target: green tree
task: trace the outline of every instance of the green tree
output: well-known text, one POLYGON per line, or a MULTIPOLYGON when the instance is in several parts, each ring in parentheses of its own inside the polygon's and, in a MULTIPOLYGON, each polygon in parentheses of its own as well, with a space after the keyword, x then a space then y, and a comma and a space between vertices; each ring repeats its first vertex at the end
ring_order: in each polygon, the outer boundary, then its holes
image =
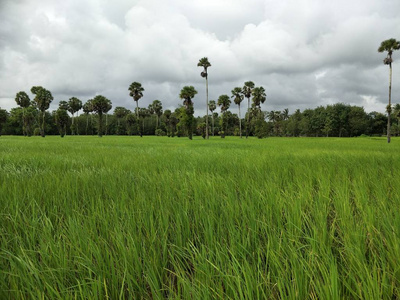
POLYGON ((242 138, 242 133, 241 120, 241 116, 240 105, 244 98, 244 96, 240 87, 236 87, 231 91, 232 95, 231 97, 234 98, 234 102, 237 106, 238 104, 239 114, 239 124, 240 138, 242 138))
POLYGON ((114 110, 114 115, 117 120, 117 129, 116 134, 119 135, 121 134, 121 125, 120 123, 122 119, 126 118, 126 117, 130 112, 130 110, 129 110, 124 107, 116 107, 114 110))
POLYGON ((279 111, 275 111, 273 110, 268 113, 267 114, 267 118, 268 118, 270 122, 272 122, 274 130, 274 134, 277 136, 279 135, 279 132, 280 122, 282 118, 281 112, 279 111))
POLYGON ((207 57, 204 57, 200 59, 197 65, 199 67, 203 67, 203 71, 201 72, 201 76, 206 79, 206 130, 206 139, 209 139, 208 126, 208 109, 209 111, 208 102, 208 68, 212 66, 211 65, 207 57))
POLYGON ((34 100, 36 104, 37 107, 41 113, 41 122, 39 122, 40 133, 42 137, 45 137, 45 113, 48 108, 49 108, 50 104, 53 100, 53 97, 50 91, 40 86, 34 86, 31 88, 31 92, 36 95, 35 96, 34 100))
POLYGON ((142 129, 140 131, 141 138, 145 131, 145 118, 150 116, 151 115, 149 109, 143 108, 139 108, 138 112, 139 118, 142 122, 142 129))
POLYGON ((15 99, 16 103, 22 108, 22 115, 23 131, 23 135, 25 136, 29 135, 27 133, 27 128, 31 125, 27 123, 28 119, 27 117, 26 119, 26 110, 30 105, 31 101, 29 97, 24 91, 21 91, 17 93, 15 99))
POLYGON ((217 106, 216 105, 216 104, 215 100, 210 100, 208 105, 210 112, 211 110, 212 122, 212 134, 214 137, 214 112, 217 106))
MULTIPOLYGON (((132 82, 128 89, 130 91, 129 95, 133 98, 136 103, 136 109, 135 111, 137 119, 139 119, 139 111, 138 102, 143 96, 143 92, 145 91, 140 82, 132 82)), ((139 124, 138 126, 138 132, 139 132, 141 137, 142 137, 142 133, 139 128, 139 124)))
POLYGON ((59 102, 59 109, 63 109, 68 111, 69 106, 67 101, 62 100, 62 101, 59 102))
POLYGON ((125 119, 126 119, 127 132, 129 136, 130 135, 134 134, 134 128, 135 128, 139 127, 137 125, 138 120, 136 114, 130 112, 129 115, 128 113, 125 119))
POLYGON ((222 129, 221 134, 221 138, 225 138, 225 135, 227 131, 227 125, 229 120, 228 119, 226 113, 230 106, 231 102, 229 96, 224 94, 224 95, 219 96, 217 104, 220 106, 221 112, 222 113, 221 124, 222 129))
POLYGON ((68 122, 69 122, 69 118, 67 110, 60 108, 55 112, 55 121, 59 130, 60 136, 63 138, 66 134, 66 130, 68 122))
POLYGON ((193 102, 192 100, 197 93, 198 93, 193 86, 184 86, 181 91, 179 96, 181 100, 182 99, 183 99, 183 103, 185 110, 185 111, 184 115, 182 119, 183 123, 186 128, 188 135, 189 139, 192 139, 193 134, 194 118, 194 113, 193 102))
POLYGON ((2 134, 2 128, 3 124, 5 124, 8 118, 8 114, 6 110, 0 108, 0 137, 2 134))
POLYGON ((252 90, 253 102, 254 106, 260 109, 261 111, 261 104, 265 102, 266 101, 266 97, 265 90, 263 87, 256 87, 252 90))
POLYGON ((71 97, 68 102, 68 109, 67 109, 72 115, 71 134, 73 135, 78 132, 78 128, 77 130, 75 123, 74 125, 75 113, 77 113, 81 108, 82 110, 82 101, 79 99, 75 97, 71 97))
POLYGON ((153 111, 157 118, 156 121, 156 129, 158 129, 160 118, 163 113, 162 106, 162 104, 160 100, 154 100, 152 104, 153 111))
POLYGON ((250 119, 250 97, 252 96, 252 92, 255 86, 254 82, 250 81, 246 81, 248 82, 245 82, 243 87, 242 90, 243 95, 248 99, 247 116, 246 136, 247 139, 249 135, 250 119))
MULTIPOLYGON (((91 99, 90 99, 86 101, 86 102, 83 106, 83 111, 86 116, 86 127, 85 134, 88 135, 89 116, 89 114, 93 112, 93 103, 92 105, 93 100, 91 99)), ((91 121, 91 125, 92 127, 92 123, 91 121)), ((92 133, 93 135, 93 132, 92 133)))
POLYGON ((391 97, 392 75, 392 54, 394 50, 399 50, 400 48, 400 42, 395 39, 391 38, 382 42, 381 43, 380 47, 378 48, 378 52, 388 52, 387 56, 383 61, 385 65, 389 65, 389 70, 390 68, 389 75, 389 103, 387 107, 388 118, 387 129, 387 141, 389 144, 391 140, 390 127, 390 121, 391 123, 390 117, 392 108, 391 105, 391 97))
POLYGON ((166 125, 166 132, 168 137, 172 136, 171 135, 171 116, 172 114, 171 110, 165 110, 163 114, 163 118, 166 125))
POLYGON ((97 95, 92 101, 92 105, 93 111, 97 113, 98 115, 99 120, 98 127, 98 136, 102 138, 103 132, 103 114, 107 113, 112 107, 111 101, 105 97, 101 95, 97 95))

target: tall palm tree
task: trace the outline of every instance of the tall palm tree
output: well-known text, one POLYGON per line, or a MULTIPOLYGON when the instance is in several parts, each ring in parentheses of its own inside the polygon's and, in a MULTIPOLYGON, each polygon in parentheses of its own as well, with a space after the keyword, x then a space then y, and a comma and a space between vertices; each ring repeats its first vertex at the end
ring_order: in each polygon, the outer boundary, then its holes
POLYGON ((211 110, 212 120, 212 134, 214 137, 214 115, 213 111, 214 112, 216 108, 216 102, 214 100, 210 100, 208 105, 210 112, 211 110))
POLYGON ((234 102, 237 106, 238 104, 239 114, 239 124, 240 134, 240 138, 242 138, 242 133, 241 120, 241 116, 240 105, 244 98, 244 95, 242 94, 242 90, 240 87, 236 87, 231 91, 232 95, 231 97, 234 98, 234 102))
POLYGON ((391 38, 382 42, 381 43, 380 47, 378 48, 378 52, 382 52, 386 51, 388 52, 387 56, 383 61, 385 65, 389 65, 390 70, 389 81, 389 103, 387 107, 388 116, 387 131, 387 141, 389 144, 391 139, 390 130, 390 116, 392 108, 391 107, 391 96, 392 74, 392 54, 394 50, 399 50, 400 48, 400 42, 395 39, 391 38))
POLYGON ((208 73, 207 69, 212 66, 211 65, 210 62, 209 62, 207 57, 204 57, 200 59, 197 65, 199 67, 203 67, 205 71, 201 72, 201 76, 206 79, 206 139, 210 138, 209 137, 208 130, 208 109, 209 111, 208 102, 208 73))
POLYGON ((263 87, 255 87, 252 92, 253 99, 253 103, 255 107, 257 107, 260 111, 261 109, 261 104, 265 102, 266 101, 266 97, 265 90, 263 87))
MULTIPOLYGON (((139 113, 138 102, 143 96, 143 92, 145 91, 140 82, 132 82, 128 89, 130 91, 129 95, 133 98, 136 103, 136 117, 139 121, 139 113)), ((138 126, 138 130, 140 134, 141 138, 142 137, 142 133, 139 128, 139 124, 138 126)))
POLYGON ((34 100, 38 109, 41 111, 42 119, 40 123, 39 121, 40 127, 40 132, 42 137, 45 137, 45 111, 49 108, 50 104, 53 100, 53 97, 50 91, 40 86, 34 86, 31 88, 31 92, 36 95, 35 96, 34 100))
POLYGON ((248 82, 245 82, 243 87, 242 90, 242 94, 248 99, 247 116, 246 136, 247 139, 249 134, 250 118, 250 98, 252 94, 252 90, 253 90, 255 86, 254 82, 250 81, 246 81, 248 82))
POLYGON ((22 108, 23 128, 23 135, 26 136, 28 135, 28 128, 29 124, 27 124, 27 119, 25 116, 25 114, 26 108, 30 106, 30 99, 28 95, 23 91, 21 91, 17 93, 15 99, 16 103, 22 108))
MULTIPOLYGON (((83 111, 86 116, 86 135, 88 135, 89 116, 89 113, 92 113, 93 111, 92 99, 89 99, 83 106, 83 111)), ((91 119, 92 121, 92 116, 91 119)), ((92 122, 91 123, 92 125, 92 122)))
POLYGON ((130 112, 130 110, 129 110, 124 107, 121 107, 119 106, 114 109, 114 115, 117 120, 117 127, 116 134, 119 135, 121 134, 121 127, 120 123, 121 119, 125 118, 130 112))
POLYGON ((6 122, 8 118, 8 114, 6 110, 0 108, 0 137, 1 135, 2 129, 2 125, 6 122))
POLYGON ((184 100, 183 102, 185 109, 185 114, 183 120, 182 120, 185 125, 188 132, 188 135, 189 139, 192 139, 193 132, 194 116, 193 117, 194 111, 192 98, 198 93, 193 86, 186 86, 184 87, 183 87, 180 93, 179 97, 184 100))
POLYGON ((103 130, 103 114, 106 113, 112 108, 111 101, 105 97, 101 95, 97 95, 92 101, 92 105, 93 111, 97 113, 99 118, 98 136, 102 138, 103 130))
POLYGON ((152 104, 152 108, 156 117, 156 129, 158 129, 159 123, 160 118, 163 113, 162 106, 162 104, 160 100, 154 100, 152 104))
POLYGON ((218 99, 218 106, 220 106, 222 114, 222 118, 221 120, 222 122, 223 134, 221 134, 221 138, 225 138, 225 135, 227 127, 226 113, 230 106, 231 102, 231 101, 228 95, 221 95, 218 99))
POLYGON ((77 129, 74 124, 75 114, 76 113, 82 108, 82 101, 79 99, 75 97, 71 97, 68 102, 68 109, 67 109, 72 115, 71 134, 74 135, 77 131, 77 129))

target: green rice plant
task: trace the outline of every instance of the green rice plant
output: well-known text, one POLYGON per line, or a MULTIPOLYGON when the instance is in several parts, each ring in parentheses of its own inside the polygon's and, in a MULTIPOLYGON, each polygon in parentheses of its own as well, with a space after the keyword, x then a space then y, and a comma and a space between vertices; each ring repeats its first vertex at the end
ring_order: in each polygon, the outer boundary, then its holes
POLYGON ((162 137, 105 137, 101 139, 89 136, 49 137, 42 139, 4 136, 0 147, 0 299, 48 298, 53 299, 162 299, 394 299, 400 297, 400 194, 399 189, 400 161, 398 157, 400 141, 394 138, 389 146, 382 138, 347 139, 331 138, 294 138, 242 139, 234 137, 202 139, 195 136, 193 140, 162 137))

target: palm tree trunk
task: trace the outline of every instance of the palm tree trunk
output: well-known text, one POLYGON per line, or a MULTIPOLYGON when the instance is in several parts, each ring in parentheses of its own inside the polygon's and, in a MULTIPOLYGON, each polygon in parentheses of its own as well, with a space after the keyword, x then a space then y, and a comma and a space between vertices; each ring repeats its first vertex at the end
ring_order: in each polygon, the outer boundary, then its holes
POLYGON ((391 117, 390 119, 391 111, 391 92, 392 74, 392 65, 390 62, 389 66, 390 68, 389 85, 389 98, 388 111, 388 115, 387 132, 387 141, 389 144, 391 140, 390 125, 391 117))
POLYGON ((45 123, 45 111, 42 111, 42 121, 41 136, 44 137, 45 137, 45 133, 44 129, 45 123))
POLYGON ((103 124, 102 124, 103 122, 102 113, 99 113, 99 121, 98 136, 101 137, 102 137, 103 124))
POLYGON ((212 134, 214 137, 214 117, 213 112, 211 112, 212 114, 212 134))
POLYGON ((105 135, 107 135, 108 129, 108 115, 106 112, 106 122, 105 135))
POLYGON ((72 128, 71 132, 72 130, 71 135, 73 135, 75 134, 74 121, 74 112, 72 115, 72 123, 71 130, 72 128))
POLYGON ((88 135, 88 128, 89 120, 89 116, 87 115, 86 129, 86 135, 88 135))
POLYGON ((246 134, 246 139, 248 138, 249 134, 250 118, 250 98, 248 98, 248 108, 247 110, 248 114, 247 119, 246 134))
POLYGON ((242 138, 242 134, 241 119, 240 104, 239 102, 239 124, 240 134, 240 138, 242 138))
POLYGON ((206 139, 209 139, 208 124, 208 74, 206 77, 206 139))
POLYGON ((159 120, 158 114, 156 114, 156 131, 158 128, 158 122, 159 124, 158 118, 159 120))

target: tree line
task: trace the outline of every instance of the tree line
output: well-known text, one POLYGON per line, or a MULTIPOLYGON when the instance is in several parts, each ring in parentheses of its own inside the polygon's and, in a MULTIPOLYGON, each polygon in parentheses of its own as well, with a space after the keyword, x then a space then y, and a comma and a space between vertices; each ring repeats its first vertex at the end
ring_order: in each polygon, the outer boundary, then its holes
POLYGON ((362 135, 386 135, 389 143, 391 135, 399 135, 400 104, 392 105, 391 100, 392 65, 392 52, 400 49, 400 43, 393 38, 382 42, 377 52, 388 52, 383 62, 390 68, 389 91, 389 103, 386 108, 387 116, 377 112, 366 113, 362 107, 348 105, 343 103, 307 109, 302 112, 298 109, 291 115, 288 109, 267 112, 261 110, 261 104, 266 101, 266 92, 262 86, 256 87, 252 81, 245 82, 243 86, 233 88, 230 95, 224 94, 219 96, 217 100, 208 100, 208 68, 212 67, 207 57, 201 58, 196 66, 204 68, 200 74, 206 81, 206 116, 194 118, 193 98, 198 93, 193 86, 184 86, 178 95, 183 102, 175 111, 163 110, 161 100, 154 100, 147 108, 138 106, 145 90, 139 82, 134 82, 128 87, 129 94, 137 104, 134 112, 124 107, 115 107, 113 114, 107 114, 112 108, 112 102, 100 94, 84 103, 74 96, 67 101, 59 101, 59 108, 50 113, 47 111, 53 99, 51 92, 40 86, 33 86, 30 91, 35 96, 32 101, 24 90, 17 93, 15 99, 18 106, 9 112, 0 108, 0 134, 32 136, 33 135, 58 134, 62 137, 68 134, 92 135, 96 133, 100 138, 103 134, 130 135, 147 135, 186 136, 192 139, 193 134, 200 135, 205 139, 209 139, 209 131, 213 136, 219 135, 223 138, 227 135, 236 135, 241 137, 244 128, 246 137, 253 136, 260 138, 271 136, 325 136, 350 137, 362 135), (247 97, 247 110, 243 119, 241 115, 241 102, 247 97), (228 111, 232 103, 231 98, 238 107, 238 115, 228 111), (214 111, 220 106, 220 114, 214 111), (83 114, 78 115, 79 110, 83 110, 83 114))
MULTIPOLYGON (((8 111, 0 108, 0 133, 8 135, 22 135, 26 136, 51 134, 63 136, 68 135, 153 135, 173 137, 184 137, 192 138, 193 134, 206 138, 207 132, 212 136, 255 136, 259 138, 274 136, 352 137, 363 135, 387 135, 387 128, 388 116, 378 112, 366 113, 362 107, 339 103, 301 111, 297 109, 291 114, 288 109, 268 111, 261 111, 261 105, 266 99, 265 90, 261 87, 255 87, 253 82, 249 81, 242 88, 238 87, 232 88, 231 95, 223 94, 216 100, 211 100, 207 103, 211 114, 197 117, 194 116, 193 102, 197 91, 193 86, 185 86, 180 93, 182 104, 174 110, 163 110, 163 103, 159 100, 155 100, 146 107, 139 107, 138 102, 143 95, 144 90, 140 83, 133 83, 129 88, 129 92, 136 103, 136 107, 133 112, 127 108, 118 106, 111 114, 112 102, 102 95, 98 95, 84 103, 74 96, 67 101, 60 101, 58 109, 49 113, 48 108, 52 100, 51 92, 41 87, 32 87, 31 92, 35 95, 33 100, 24 92, 18 92, 15 99, 18 106, 8 111), (241 116, 241 104, 245 97, 248 101, 245 115, 241 116), (239 115, 230 111, 233 103, 239 107, 239 115), (80 111, 84 112, 78 115, 80 111)), ((392 106, 390 113, 391 135, 396 136, 400 135, 400 103, 392 106)))

